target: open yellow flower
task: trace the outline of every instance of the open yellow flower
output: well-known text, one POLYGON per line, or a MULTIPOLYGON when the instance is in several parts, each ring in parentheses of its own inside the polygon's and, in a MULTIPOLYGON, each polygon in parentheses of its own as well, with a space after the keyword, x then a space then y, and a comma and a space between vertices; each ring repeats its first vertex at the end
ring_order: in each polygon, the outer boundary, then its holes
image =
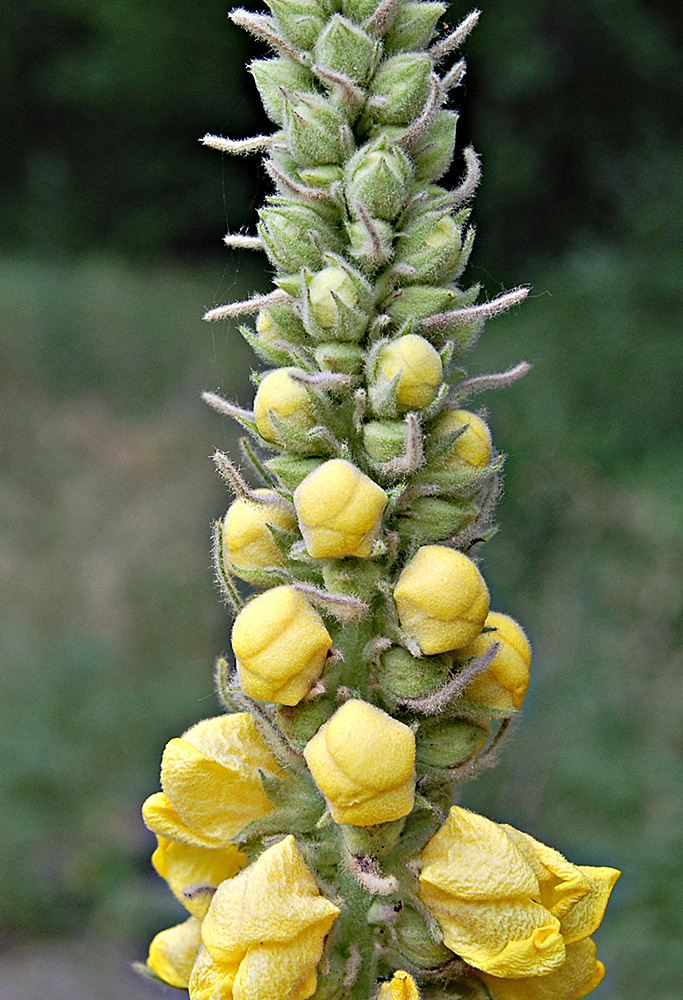
POLYGON ((444 652, 465 646, 481 633, 489 609, 489 596, 485 581, 475 564, 463 553, 443 545, 427 545, 421 547, 404 568, 394 590, 394 597, 401 624, 406 633, 417 641, 422 651, 428 655, 444 652))
POLYGON ((564 963, 555 971, 547 975, 514 979, 504 979, 478 973, 495 1000, 580 1000, 593 992, 601 982, 605 973, 604 965, 597 958, 597 949, 592 939, 586 938, 566 947, 566 958, 564 963))
MULTIPOLYGON (((254 503, 240 497, 231 504, 223 520, 222 538, 224 558, 237 577, 245 572, 283 565, 285 561, 269 529, 270 526, 290 531, 296 530, 296 519, 292 509, 280 504, 270 503, 254 503)), ((274 490, 258 489, 256 495, 273 498, 278 497, 274 490)))
POLYGON ((496 643, 499 648, 489 666, 465 688, 463 695, 466 699, 507 711, 516 711, 522 705, 529 684, 531 655, 531 649, 523 629, 509 616, 495 612, 489 612, 484 625, 496 630, 480 634, 471 644, 461 651, 461 656, 481 657, 496 643))
POLYGON ((502 826, 461 808, 453 807, 445 824, 430 841, 422 854, 421 891, 424 901, 442 927, 445 945, 475 968, 491 976, 511 980, 545 976, 560 969, 567 960, 567 947, 588 938, 601 923, 609 896, 619 874, 615 869, 574 866, 555 850, 508 826, 502 826))
POLYGON ((234 623, 232 633, 232 643, 236 658, 241 686, 248 696, 291 706, 298 704, 322 672, 332 640, 320 616, 301 593, 291 586, 281 586, 270 589, 256 597, 243 608, 234 623))
POLYGON ((142 806, 145 824, 158 836, 158 846, 153 856, 154 865, 176 896, 194 916, 203 917, 210 901, 212 890, 247 864, 247 859, 230 840, 250 822, 269 813, 272 808, 263 788, 259 771, 274 777, 285 773, 261 738, 251 717, 243 712, 204 720, 167 744, 162 758, 161 775, 162 792, 151 795, 142 806))
POLYGON ((414 980, 407 972, 400 970, 394 973, 391 981, 383 983, 379 995, 378 1000, 420 1000, 419 993, 414 980))
POLYGON ((382 514, 389 498, 382 488, 348 461, 335 458, 322 464, 304 479, 294 492, 294 504, 308 553, 315 558, 354 556, 364 558, 369 556, 381 528, 382 514))
POLYGON ((201 928, 202 946, 189 981, 190 1000, 307 1000, 315 991, 317 984, 316 968, 321 958, 324 940, 339 912, 339 908, 321 894, 316 883, 297 850, 294 838, 290 835, 268 849, 248 868, 218 888, 201 928))
POLYGON ((391 821, 405 816, 412 810, 414 799, 414 785, 415 737, 411 729, 381 710, 363 701, 354 699, 346 702, 306 745, 305 756, 315 782, 328 800, 332 816, 337 823, 361 826, 368 826, 391 821))
POLYGON ((184 922, 159 932, 151 942, 147 962, 148 967, 162 980, 172 986, 181 989, 187 989, 192 969, 201 945, 200 922, 196 917, 190 917, 184 922))

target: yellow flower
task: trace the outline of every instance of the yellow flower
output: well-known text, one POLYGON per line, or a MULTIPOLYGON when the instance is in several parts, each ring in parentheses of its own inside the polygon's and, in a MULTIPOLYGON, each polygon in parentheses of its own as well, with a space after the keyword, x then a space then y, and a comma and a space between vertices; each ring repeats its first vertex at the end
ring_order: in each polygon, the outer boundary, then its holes
POLYGON ((485 982, 494 1000, 580 1000, 595 990, 604 977, 605 969, 603 963, 597 960, 597 949, 592 939, 586 938, 566 947, 566 958, 564 963, 555 971, 547 975, 514 979, 499 978, 480 973, 480 978, 485 982))
POLYGON ((354 556, 364 558, 368 557, 381 528, 382 515, 388 499, 386 494, 377 484, 348 461, 333 459, 322 464, 305 478, 294 493, 294 503, 308 553, 315 558, 354 556))
MULTIPOLYGON (((231 504, 223 520, 223 551, 225 560, 236 575, 240 576, 245 572, 283 565, 284 559, 273 538, 268 526, 270 525, 288 531, 296 530, 296 519, 292 511, 283 504, 267 503, 255 503, 240 498, 231 504)), ((261 497, 278 497, 274 490, 259 489, 254 492, 261 497)))
POLYGON ((292 379, 289 374, 299 371, 294 368, 280 368, 266 374, 259 385, 254 402, 254 414, 258 430, 265 439, 280 444, 284 444, 272 420, 273 415, 293 428, 304 432, 310 430, 316 423, 316 416, 308 393, 304 386, 292 379))
POLYGON ((480 634, 471 644, 461 651, 461 656, 482 657, 494 644, 499 643, 499 648, 489 666, 470 683, 463 693, 465 698, 506 711, 518 710, 523 702, 529 683, 531 655, 530 645, 523 630, 511 617, 500 613, 490 612, 484 625, 496 630, 480 634))
POLYGON ((161 775, 162 792, 151 795, 142 806, 145 824, 158 836, 158 846, 153 856, 154 865, 176 896, 193 915, 201 918, 207 909, 212 889, 244 867, 248 859, 229 841, 248 823, 269 813, 273 809, 264 791, 259 770, 271 776, 283 775, 283 770, 260 736, 251 717, 243 712, 204 720, 167 744, 162 758, 161 775))
POLYGON ((308 287, 311 311, 319 324, 325 329, 333 329, 338 317, 337 299, 348 307, 355 307, 359 301, 352 279, 344 269, 338 266, 330 266, 315 274, 308 287))
POLYGON ((477 469, 484 469, 489 463, 491 458, 492 444, 489 428, 481 418, 474 414, 464 410, 446 411, 435 423, 432 433, 436 436, 443 436, 464 429, 438 460, 438 467, 466 464, 477 469))
POLYGON ((200 921, 195 917, 190 917, 185 922, 166 929, 157 934, 150 944, 147 965, 160 979, 172 986, 181 989, 187 989, 192 969, 201 944, 200 929, 200 921))
POLYGON ((395 820, 410 813, 414 800, 415 737, 411 729, 381 710, 360 700, 350 700, 343 705, 309 742, 305 749, 306 760, 316 783, 328 801, 333 818, 339 823, 360 826, 368 826, 395 820))
POLYGON ((406 971, 398 971, 394 973, 391 981, 383 983, 379 995, 378 1000, 420 1000, 419 992, 413 979, 406 971))
POLYGON ((441 545, 428 545, 420 548, 401 573, 394 591, 394 596, 401 624, 406 633, 417 641, 423 652, 429 655, 460 648, 471 642, 482 630, 489 608, 489 594, 484 580, 475 564, 461 552, 441 545))
POLYGON ((447 821, 422 851, 421 895, 443 930, 445 945, 478 970, 503 980, 542 977, 559 970, 566 963, 567 947, 588 938, 601 923, 609 896, 619 874, 615 869, 574 866, 555 850, 508 826, 502 826, 458 807, 452 807, 447 821))
POLYGON ((237 658, 240 682, 245 693, 251 697, 291 706, 296 705, 308 692, 322 672, 332 640, 320 616, 301 593, 289 586, 280 586, 262 593, 244 607, 235 621, 232 632, 232 645, 237 658))
POLYGON ((321 958, 324 940, 339 912, 339 908, 321 894, 295 845, 294 837, 290 835, 268 849, 247 869, 218 888, 201 928, 202 946, 188 985, 191 1000, 306 1000, 315 992, 317 984, 316 968, 321 958))
POLYGON ((379 372, 389 381, 400 373, 396 391, 396 401, 398 409, 402 411, 426 407, 435 397, 442 380, 443 371, 440 356, 428 341, 416 334, 408 334, 387 343, 380 351, 378 363, 379 372))

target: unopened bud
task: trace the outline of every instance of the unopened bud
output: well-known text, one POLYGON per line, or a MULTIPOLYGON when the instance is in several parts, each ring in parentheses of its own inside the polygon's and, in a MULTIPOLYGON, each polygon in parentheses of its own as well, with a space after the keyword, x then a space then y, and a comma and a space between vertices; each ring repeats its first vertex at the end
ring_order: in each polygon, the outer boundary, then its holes
POLYGON ((300 170, 299 175, 304 183, 312 187, 319 187, 326 188, 343 178, 343 171, 341 167, 330 165, 324 165, 300 170))
POLYGON ((488 734, 488 730, 478 725, 459 719, 425 721, 419 728, 416 740, 416 757, 419 763, 431 767, 445 768, 454 767, 472 757, 482 745, 488 734))
POLYGON ((454 534, 471 521, 477 512, 477 508, 469 502, 461 500, 448 500, 438 497, 425 496, 416 498, 412 503, 408 511, 397 519, 397 529, 403 542, 413 540, 421 544, 437 542, 454 534))
POLYGON ((463 553, 443 545, 427 545, 421 547, 404 568, 393 592, 401 625, 407 634, 416 640, 425 654, 435 654, 464 647, 481 633, 488 612, 489 596, 486 584, 476 565, 463 553))
POLYGON ((413 907, 408 904, 403 906, 395 926, 395 931, 398 947, 409 963, 420 968, 435 968, 452 959, 453 955, 451 951, 443 945, 435 942, 423 916, 413 907))
POLYGON ((332 103, 321 96, 307 93, 294 102, 286 99, 284 129, 288 146, 297 161, 303 166, 339 164, 343 157, 342 133, 346 120, 342 114, 332 103))
POLYGON ((268 200, 266 207, 260 210, 260 222, 258 228, 271 262, 278 268, 287 273, 298 273, 302 266, 316 271, 322 264, 321 246, 332 252, 341 249, 341 241, 338 235, 314 208, 295 200, 275 197, 268 200))
POLYGON ((365 23, 375 12, 377 8, 377 4, 376 0, 342 0, 341 6, 343 14, 360 24, 365 23))
POLYGON ((306 434, 316 423, 315 413, 308 393, 304 386, 291 379, 290 374, 298 371, 293 368, 281 368, 270 372, 261 380, 254 402, 255 420, 260 433, 267 440, 281 444, 285 444, 273 419, 281 422, 296 431, 306 434))
POLYGON ((448 309, 458 297, 459 293, 455 289, 434 287, 427 285, 414 285, 405 288, 388 304, 385 310, 397 324, 403 325, 412 318, 418 320, 448 309))
POLYGON ((370 216, 386 220, 393 220, 403 208, 406 200, 413 171, 410 161, 400 147, 393 145, 383 136, 379 140, 366 144, 350 160, 346 169, 346 193, 349 204, 353 207, 355 202, 361 202, 370 216))
POLYGON ((352 256, 369 265, 373 269, 389 260, 393 252, 392 244, 394 237, 394 232, 390 224, 380 219, 369 218, 346 223, 346 228, 349 238, 352 256))
POLYGON ((432 71, 432 62, 427 54, 410 53, 393 56, 382 63, 373 79, 366 113, 379 125, 404 125, 421 113, 428 96, 432 71))
POLYGON ((410 0, 399 6, 388 33, 385 38, 385 50, 388 54, 392 54, 403 51, 418 51, 424 49, 430 42, 438 19, 446 12, 446 5, 438 2, 417 2, 410 0))
MULTIPOLYGON (((240 497, 232 503, 224 517, 222 536, 224 557, 234 574, 248 579, 250 572, 284 564, 284 558, 275 542, 269 525, 287 531, 296 531, 297 524, 294 512, 283 505, 270 503, 255 503, 240 497)), ((278 495, 272 490, 258 489, 255 494, 264 498, 274 498, 278 495)))
POLYGON ((416 165, 415 170, 415 179, 420 182, 435 181, 442 177, 450 167, 453 157, 458 116, 456 112, 441 110, 437 114, 429 130, 412 151, 412 155, 416 165))
MULTIPOLYGON (((378 360, 379 392, 382 378, 389 383, 398 375, 395 391, 396 405, 399 411, 404 411, 424 408, 434 399, 441 383, 443 374, 441 358, 429 342, 420 336, 413 334, 408 334, 389 342, 381 349, 378 360)), ((374 385, 371 389, 371 399, 375 390, 374 385)))
POLYGON ((363 349, 355 344, 333 342, 320 344, 315 350, 314 354, 316 362, 321 370, 352 375, 358 374, 362 370, 363 360, 363 349))
POLYGON ((442 413, 434 425, 431 433, 435 439, 448 436, 454 436, 454 440, 438 456, 432 464, 439 469, 451 468, 455 470, 465 467, 473 468, 478 470, 486 468, 491 460, 492 444, 489 428, 479 416, 464 410, 453 410, 442 413))
POLYGON ((276 18, 278 26, 287 40, 293 45, 302 49, 311 49, 329 15, 325 4, 316 0, 268 0, 268 5, 276 18))
POLYGON ((305 343, 308 339, 306 332, 300 319, 292 310, 285 307, 272 306, 259 310, 256 322, 256 330, 259 340, 266 344, 287 343, 300 344, 305 343))
POLYGON ((458 270, 462 251, 461 228, 460 219, 448 214, 430 212, 424 216, 419 217, 406 227, 397 243, 395 261, 409 265, 416 272, 407 281, 418 283, 432 282, 436 284, 447 279, 458 270))
POLYGON ((249 67, 268 117, 279 126, 283 126, 285 114, 284 107, 285 94, 303 90, 311 90, 313 86, 313 78, 308 69, 288 58, 271 58, 273 59, 254 60, 249 67))
POLYGON ((355 24, 339 14, 334 14, 318 39, 315 46, 315 57, 318 64, 337 73, 343 74, 354 82, 360 84, 366 83, 374 68, 377 59, 378 49, 377 43, 355 24))
POLYGON ((531 649, 524 631, 511 617, 500 613, 492 612, 486 618, 485 625, 493 630, 481 634, 474 642, 460 653, 461 657, 471 656, 477 658, 483 656, 494 644, 498 644, 498 650, 488 667, 473 680, 463 693, 463 697, 470 701, 505 711, 515 711, 521 707, 529 684, 531 656, 531 649))
POLYGON ((432 656, 419 658, 413 657, 404 647, 394 646, 381 655, 377 672, 377 679, 382 689, 394 698, 403 699, 423 698, 435 692, 445 684, 449 673, 449 660, 442 656, 432 656))
POLYGON ((404 421, 370 421, 363 426, 363 439, 365 450, 374 462, 385 462, 400 456, 405 453, 408 430, 404 421))

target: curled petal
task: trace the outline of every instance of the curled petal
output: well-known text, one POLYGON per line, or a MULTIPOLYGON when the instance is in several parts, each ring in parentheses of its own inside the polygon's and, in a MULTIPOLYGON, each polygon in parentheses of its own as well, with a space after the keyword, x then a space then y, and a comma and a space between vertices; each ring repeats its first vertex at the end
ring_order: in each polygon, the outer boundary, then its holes
POLYGON ((199 919, 190 916, 185 922, 162 931, 155 936, 150 945, 147 965, 162 980, 172 986, 181 989, 187 989, 190 976, 201 943, 199 919))

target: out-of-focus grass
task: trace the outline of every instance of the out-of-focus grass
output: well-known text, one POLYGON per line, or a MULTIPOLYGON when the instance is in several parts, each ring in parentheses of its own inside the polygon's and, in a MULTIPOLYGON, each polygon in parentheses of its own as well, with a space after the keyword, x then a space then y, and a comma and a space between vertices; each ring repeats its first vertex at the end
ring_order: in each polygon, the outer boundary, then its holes
MULTIPOLYGON (((180 913, 147 863, 151 843, 139 819, 139 801, 156 787, 159 756, 165 740, 215 709, 210 664, 227 646, 227 621, 210 583, 207 525, 227 501, 207 459, 214 445, 234 450, 234 431, 202 408, 198 392, 208 386, 247 403, 250 356, 236 332, 200 324, 201 309, 267 283, 254 272, 196 273, 170 268, 140 274, 101 260, 72 267, 6 262, 0 265, 0 336, 3 412, 0 478, 0 597, 5 613, 0 652, 4 676, 0 726, 3 759, 0 867, 3 886, 0 928, 10 939, 78 930, 139 943, 180 913)), ((675 932, 683 871, 681 655, 677 643, 681 622, 681 378, 683 347, 675 327, 678 275, 651 261, 595 250, 535 278, 536 297, 513 315, 491 323, 471 363, 472 372, 504 367, 524 357, 537 363, 532 374, 509 391, 485 398, 497 445, 509 454, 506 496, 500 509, 501 534, 488 546, 484 566, 496 606, 523 621, 534 643, 534 677, 522 722, 499 767, 466 790, 464 803, 553 843, 578 862, 615 865, 625 870, 597 942, 610 971, 596 998, 675 1000, 683 973, 675 932)))

